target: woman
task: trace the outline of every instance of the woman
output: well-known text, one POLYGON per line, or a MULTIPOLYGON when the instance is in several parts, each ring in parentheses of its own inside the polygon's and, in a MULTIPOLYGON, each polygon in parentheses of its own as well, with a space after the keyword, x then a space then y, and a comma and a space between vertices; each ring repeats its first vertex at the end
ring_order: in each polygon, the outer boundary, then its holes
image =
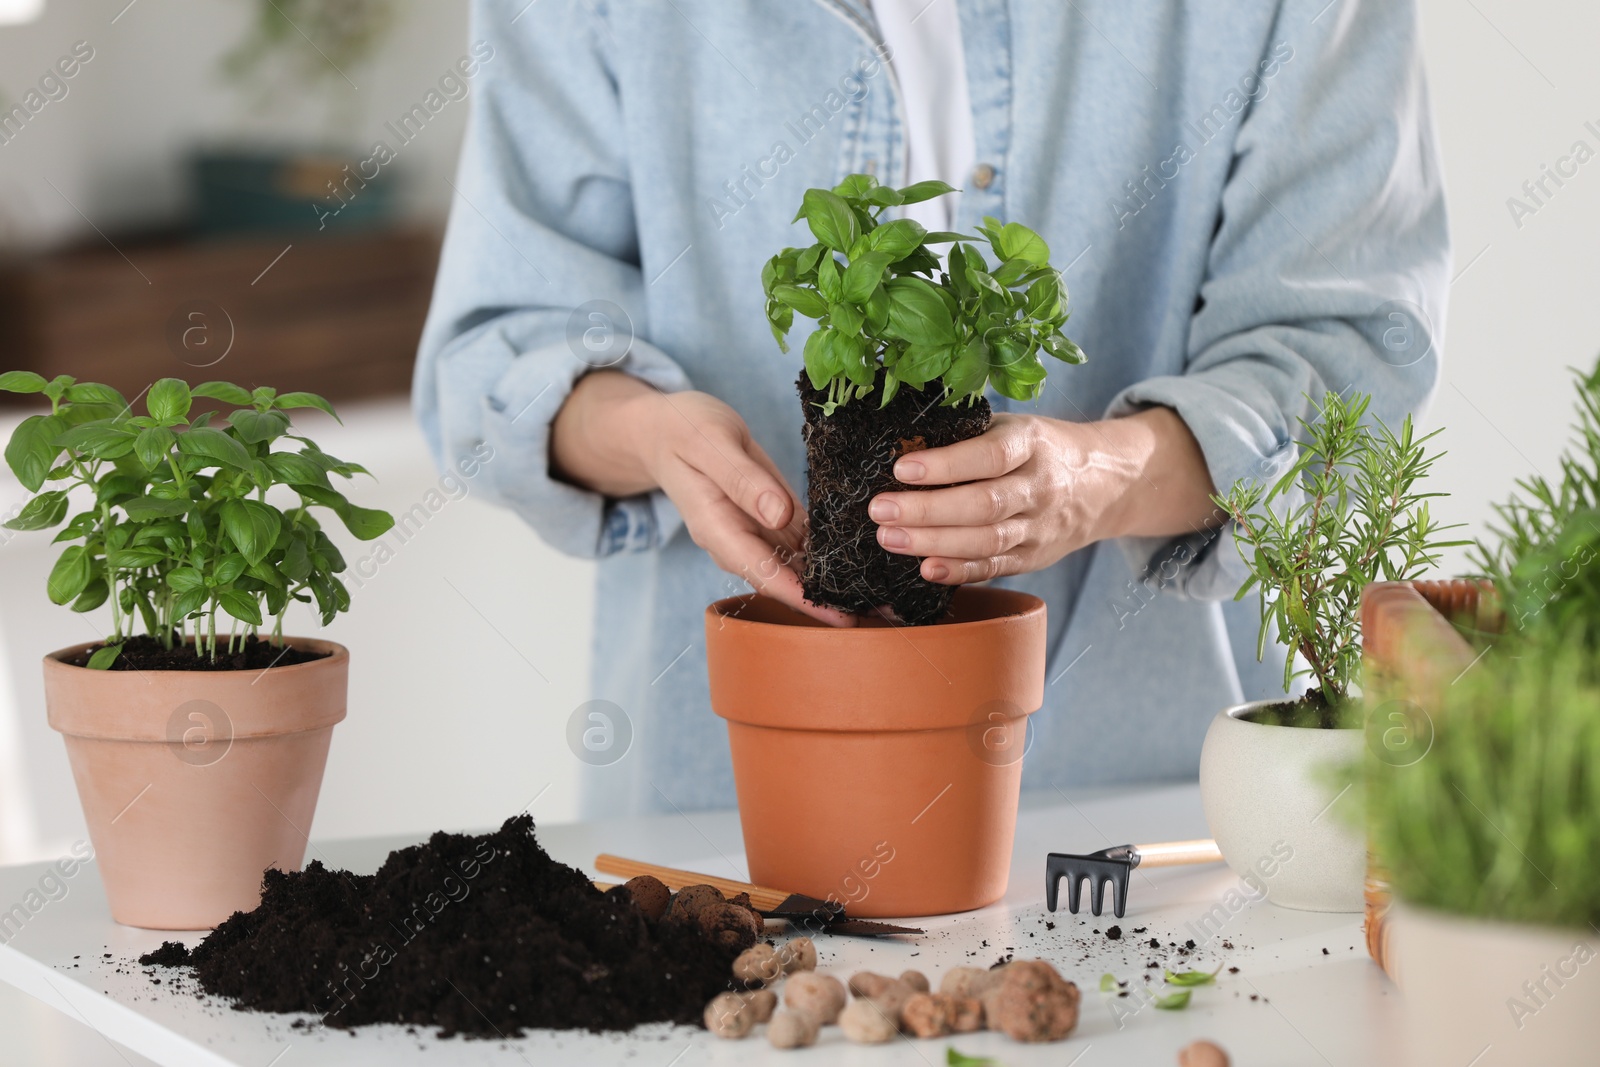
POLYGON ((1051 667, 1024 778, 1028 787, 1193 776, 1206 723, 1219 707, 1270 689, 1282 666, 1254 664, 1254 612, 1225 607, 1243 572, 1209 496, 1240 478, 1276 478, 1293 459, 1297 421, 1325 389, 1372 392, 1374 415, 1392 423, 1423 404, 1435 385, 1449 258, 1441 179, 1410 2, 1250 0, 1224 5, 1073 0, 673 0, 478 0, 473 32, 494 46, 480 78, 415 388, 420 419, 442 463, 492 443, 491 492, 560 550, 600 560, 593 693, 622 707, 636 734, 631 753, 589 777, 589 815, 726 806, 734 801, 724 730, 709 711, 700 626, 705 604, 751 585, 840 626, 852 619, 805 603, 785 553, 803 521, 798 354, 779 355, 763 322, 759 267, 777 249, 810 240, 789 222, 804 190, 865 170, 891 186, 935 176, 963 189, 936 224, 966 232, 986 214, 1027 223, 1047 239, 1072 293, 1070 332, 1091 357, 1084 367, 1053 366, 1042 398, 1027 406, 992 397, 998 416, 984 437, 900 461, 902 482, 951 488, 874 500, 883 547, 923 557, 923 576, 952 584, 998 577, 1047 601, 1051 667))

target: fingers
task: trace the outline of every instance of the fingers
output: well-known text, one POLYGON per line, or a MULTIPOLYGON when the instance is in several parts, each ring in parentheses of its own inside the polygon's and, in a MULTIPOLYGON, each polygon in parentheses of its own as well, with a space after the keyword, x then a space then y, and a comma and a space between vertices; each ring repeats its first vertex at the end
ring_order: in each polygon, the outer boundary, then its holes
POLYGON ((795 497, 776 469, 762 464, 755 453, 771 462, 754 442, 743 422, 729 409, 726 416, 694 420, 674 403, 674 408, 687 425, 679 440, 683 460, 711 480, 746 514, 768 529, 782 529, 794 519, 795 497))
POLYGON ((1025 573, 1032 568, 1020 554, 1013 552, 977 559, 961 559, 941 557, 930 557, 923 560, 920 569, 922 576, 930 582, 948 585, 959 585, 983 581, 1007 575, 1025 573))
POLYGON ((1027 420, 1004 414, 995 417, 989 430, 978 437, 946 446, 911 453, 899 459, 894 468, 895 477, 906 484, 925 485, 941 485, 1002 477, 1022 465, 1032 452, 1032 437, 1027 420))
POLYGON ((1034 504, 1032 484, 1020 477, 1010 476, 936 490, 879 494, 869 504, 869 516, 882 526, 910 527, 973 526, 998 523, 1027 511, 1034 504))
POLYGON ((683 516, 691 537, 721 569, 746 581, 751 587, 797 611, 834 626, 849 627, 857 624, 856 616, 806 602, 797 568, 801 563, 798 535, 792 544, 773 544, 771 539, 788 542, 790 530, 766 531, 725 497, 721 487, 699 472, 688 471, 682 480, 667 488, 683 516))
POLYGON ((1022 520, 1011 520, 991 525, 931 527, 905 527, 885 526, 879 528, 877 538, 882 547, 893 553, 922 557, 946 557, 964 560, 978 559, 1006 554, 1021 545, 1027 537, 1027 524, 1022 520))

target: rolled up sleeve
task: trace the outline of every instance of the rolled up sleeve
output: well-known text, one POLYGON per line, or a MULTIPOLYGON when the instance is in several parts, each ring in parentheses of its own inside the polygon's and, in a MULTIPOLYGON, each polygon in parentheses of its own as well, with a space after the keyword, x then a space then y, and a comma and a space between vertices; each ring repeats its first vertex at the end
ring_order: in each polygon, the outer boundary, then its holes
POLYGON ((473 54, 481 63, 472 85, 470 116, 433 298, 412 387, 418 419, 437 461, 448 470, 475 456, 486 495, 522 516, 547 543, 574 556, 589 557, 660 547, 682 526, 677 512, 661 492, 613 500, 551 477, 550 425, 580 377, 598 368, 623 371, 669 393, 692 387, 680 365, 650 342, 620 110, 602 14, 575 0, 545 0, 534 17, 518 18, 525 1, 475 0, 472 21, 473 54))
MULTIPOLYGON (((1317 18, 1320 4, 1285 0, 1264 61, 1276 50, 1283 69, 1241 123, 1181 374, 1147 379, 1121 391, 1107 407, 1111 417, 1159 404, 1174 409, 1192 430, 1220 494, 1241 479, 1276 480, 1294 461, 1301 423, 1327 390, 1372 394, 1371 416, 1392 425, 1423 408, 1437 384, 1450 259, 1440 164, 1421 64, 1416 13, 1412 4, 1352 0, 1317 18)), ((1162 584, 1181 595, 1214 600, 1232 596, 1247 573, 1229 528, 1177 537, 1125 539, 1123 547, 1138 572, 1160 571, 1162 584)))

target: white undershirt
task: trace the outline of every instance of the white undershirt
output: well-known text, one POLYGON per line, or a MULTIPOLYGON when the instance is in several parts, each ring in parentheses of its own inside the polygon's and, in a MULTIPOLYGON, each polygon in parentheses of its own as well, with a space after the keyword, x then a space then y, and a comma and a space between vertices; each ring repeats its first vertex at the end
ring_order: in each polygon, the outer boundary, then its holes
MULTIPOLYGON (((871 0, 880 31, 891 50, 890 60, 900 86, 907 130, 907 184, 938 178, 960 189, 968 184, 975 164, 976 148, 958 10, 955 0, 871 0)), ((905 215, 932 230, 951 230, 956 195, 950 195, 904 208, 905 215)))

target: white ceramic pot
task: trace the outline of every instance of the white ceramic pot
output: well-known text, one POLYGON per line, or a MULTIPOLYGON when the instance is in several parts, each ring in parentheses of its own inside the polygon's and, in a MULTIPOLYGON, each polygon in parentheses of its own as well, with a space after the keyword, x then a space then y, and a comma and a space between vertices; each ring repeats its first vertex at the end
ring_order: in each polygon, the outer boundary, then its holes
POLYGON ((1297 909, 1330 912, 1362 912, 1367 853, 1363 835, 1349 826, 1332 806, 1340 790, 1331 783, 1334 771, 1359 759, 1363 742, 1362 730, 1288 727, 1251 722, 1246 715, 1279 701, 1263 701, 1227 708, 1214 719, 1204 741, 1200 763, 1201 796, 1209 828, 1229 866, 1254 889, 1278 905, 1297 909))
POLYGON ((1594 1064, 1600 1047, 1600 939, 1592 930, 1548 928, 1451 915, 1397 903, 1390 913, 1391 964, 1405 1001, 1405 1063, 1418 1067, 1506 1067, 1594 1064))

